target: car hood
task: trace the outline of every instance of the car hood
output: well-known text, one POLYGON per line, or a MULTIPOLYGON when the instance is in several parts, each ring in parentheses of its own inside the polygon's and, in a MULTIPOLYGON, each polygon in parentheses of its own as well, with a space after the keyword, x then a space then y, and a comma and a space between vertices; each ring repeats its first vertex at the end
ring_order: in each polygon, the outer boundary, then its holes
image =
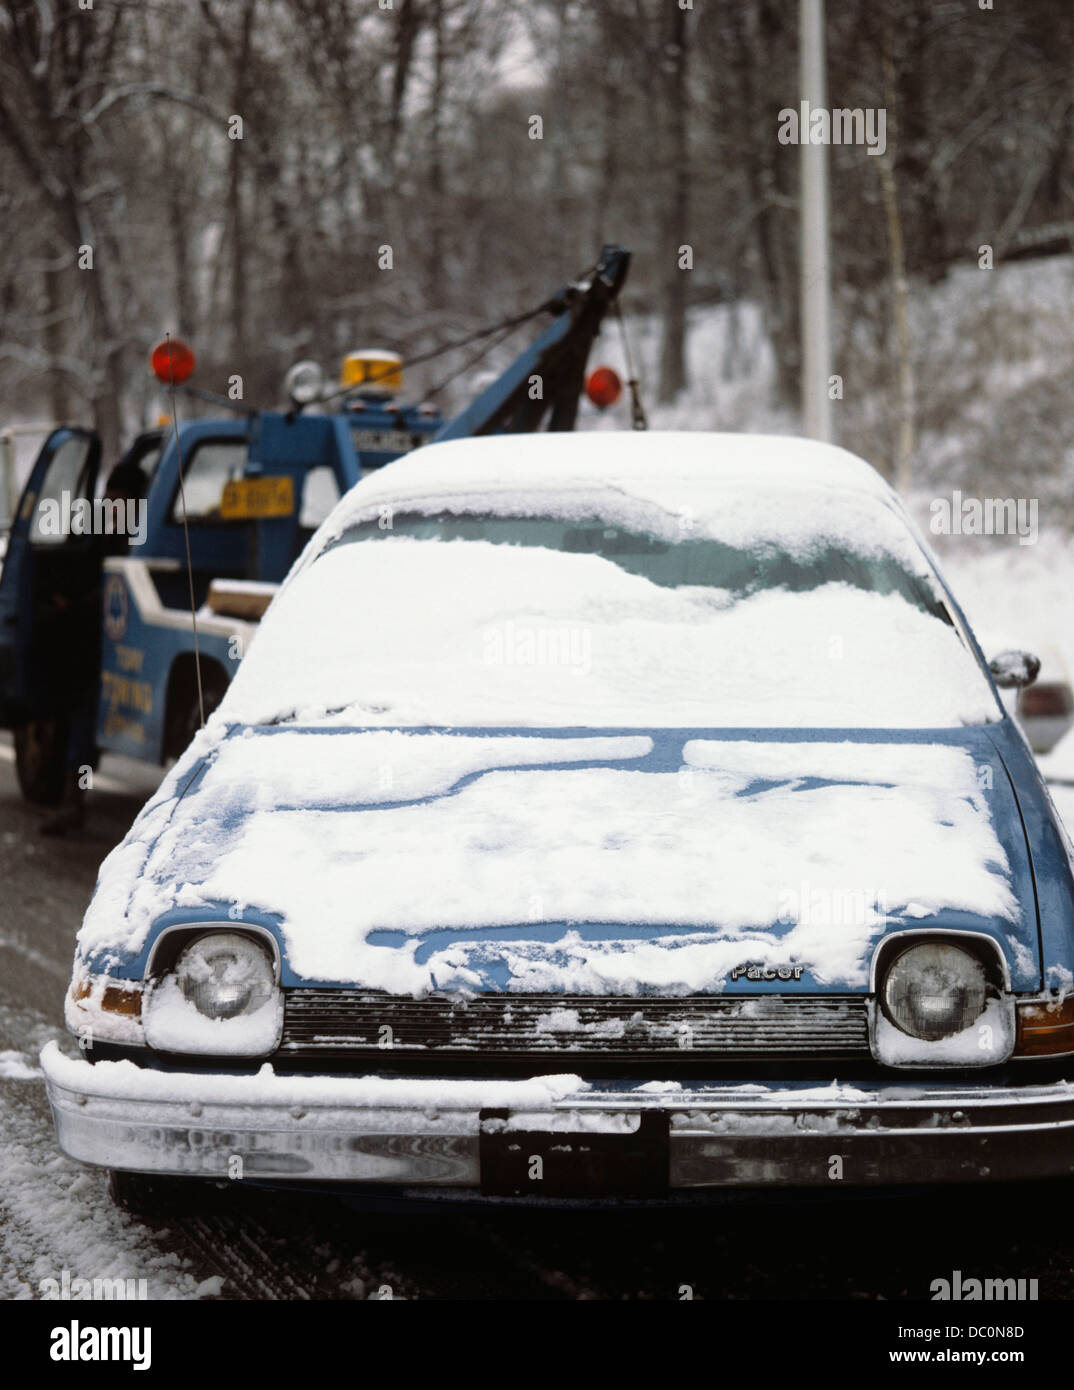
POLYGON ((267 927, 280 941, 284 984, 349 984, 407 994, 436 989, 615 994, 785 990, 840 992, 868 990, 872 949, 889 932, 938 926, 986 933, 1000 945, 1016 989, 1040 985, 1040 946, 1031 867, 1017 799, 988 728, 897 732, 673 730, 369 730, 279 727, 235 729, 191 753, 105 865, 80 940, 83 957, 122 960, 137 974, 159 929, 179 921, 242 920, 267 927))

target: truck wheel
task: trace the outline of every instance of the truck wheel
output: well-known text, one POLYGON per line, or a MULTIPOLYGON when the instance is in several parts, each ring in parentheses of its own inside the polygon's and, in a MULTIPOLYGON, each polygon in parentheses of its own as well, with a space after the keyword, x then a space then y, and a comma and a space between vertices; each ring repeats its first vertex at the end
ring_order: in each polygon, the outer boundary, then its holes
POLYGON ((58 804, 62 799, 68 731, 66 720, 38 720, 28 722, 16 728, 14 735, 17 780, 23 797, 32 804, 51 806, 58 804))
MULTIPOLYGON (((176 744, 176 756, 180 756, 201 729, 201 706, 195 689, 191 695, 188 703, 181 715, 181 721, 178 725, 178 740, 176 744)), ((210 678, 203 687, 204 714, 207 721, 220 703, 226 691, 226 684, 210 678)))
POLYGON ((206 1190, 210 1185, 201 1180, 119 1170, 108 1170, 108 1193, 115 1205, 132 1215, 145 1218, 166 1217, 195 1213, 202 1206, 206 1190))
MULTIPOLYGON (((184 749, 201 729, 201 706, 195 693, 188 709, 183 735, 185 740, 184 749)), ((204 713, 206 722, 219 705, 226 691, 226 686, 209 681, 203 688, 204 713)))
MULTIPOLYGON (((180 658, 169 680, 166 710, 163 761, 180 757, 201 727, 200 707, 193 663, 180 658)), ((206 661, 203 667, 203 692, 206 721, 220 703, 227 689, 228 681, 222 670, 214 663, 206 661)))

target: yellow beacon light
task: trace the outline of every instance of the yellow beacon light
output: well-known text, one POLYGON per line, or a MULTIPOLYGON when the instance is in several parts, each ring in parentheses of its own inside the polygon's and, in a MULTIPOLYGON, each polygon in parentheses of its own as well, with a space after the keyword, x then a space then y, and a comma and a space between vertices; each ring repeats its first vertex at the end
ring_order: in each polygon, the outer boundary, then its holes
POLYGON ((340 384, 344 386, 367 386, 372 389, 392 393, 400 391, 403 385, 401 356, 393 352, 377 349, 368 349, 349 353, 342 360, 340 384))

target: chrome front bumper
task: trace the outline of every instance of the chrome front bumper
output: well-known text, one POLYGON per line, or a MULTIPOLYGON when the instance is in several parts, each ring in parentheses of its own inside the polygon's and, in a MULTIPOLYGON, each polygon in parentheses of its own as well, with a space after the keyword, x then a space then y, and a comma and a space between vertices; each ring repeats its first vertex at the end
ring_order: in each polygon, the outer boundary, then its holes
POLYGON ((277 1076, 267 1069, 253 1077, 158 1072, 123 1063, 71 1060, 50 1043, 41 1056, 60 1146, 68 1156, 89 1164, 144 1172, 254 1181, 461 1189, 540 1200, 549 1191, 540 1172, 516 1191, 490 1185, 492 1167, 519 1160, 528 1177, 534 1148, 568 1174, 574 1161, 604 1173, 602 1196, 615 1196, 618 1159, 635 1179, 646 1164, 662 1168, 655 1185, 672 1192, 725 1187, 854 1187, 1059 1177, 1074 1173, 1074 1085, 1064 1082, 1008 1087, 938 1083, 805 1086, 679 1086, 674 1083, 596 1089, 568 1076, 504 1081, 277 1076))

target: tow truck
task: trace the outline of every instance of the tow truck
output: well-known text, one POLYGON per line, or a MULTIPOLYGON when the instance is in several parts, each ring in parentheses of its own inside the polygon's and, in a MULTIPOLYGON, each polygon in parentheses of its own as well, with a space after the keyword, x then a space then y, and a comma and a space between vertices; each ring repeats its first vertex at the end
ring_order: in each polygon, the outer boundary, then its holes
MULTIPOLYGON (((221 699, 272 595, 334 501, 367 473, 429 443, 487 433, 574 429, 590 348, 626 277, 631 254, 618 246, 605 246, 596 265, 531 311, 446 346, 457 349, 479 339, 491 343, 538 316, 552 316, 541 333, 459 415, 446 421, 432 405, 400 403, 402 364, 398 355, 376 350, 346 356, 339 388, 329 392, 315 362, 297 363, 286 376, 290 407, 173 422, 137 435, 101 488, 101 443, 94 431, 68 424, 52 431, 39 452, 13 515, 0 582, 0 727, 14 729, 17 778, 24 799, 45 806, 59 803, 70 771, 72 730, 81 728, 93 767, 103 750, 162 765, 178 755, 221 699)), ((229 405, 188 383, 195 361, 185 342, 168 339, 153 351, 152 367, 161 385, 229 405)), ((609 368, 598 368, 589 378, 589 395, 601 409, 615 401, 620 384, 609 368)), ((633 381, 635 424, 641 409, 633 381)))

